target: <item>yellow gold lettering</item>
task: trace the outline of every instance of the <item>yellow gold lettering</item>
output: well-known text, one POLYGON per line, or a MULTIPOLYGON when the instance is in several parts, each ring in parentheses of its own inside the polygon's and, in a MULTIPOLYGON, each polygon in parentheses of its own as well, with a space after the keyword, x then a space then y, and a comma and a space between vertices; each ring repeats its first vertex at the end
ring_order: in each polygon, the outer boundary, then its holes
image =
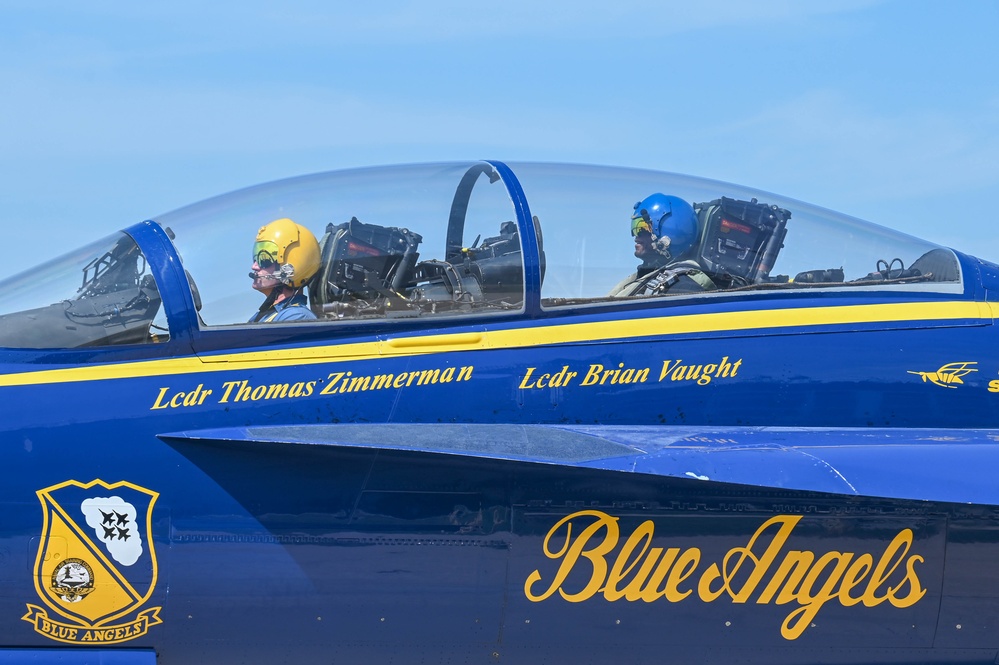
POLYGON ((725 591, 727 587, 723 584, 718 590, 713 590, 712 586, 715 580, 721 578, 722 574, 720 568, 717 564, 712 564, 701 575, 698 582, 698 595, 701 600, 706 603, 715 602, 725 591))
MULTIPOLYGON (((663 582, 677 557, 680 551, 679 548, 674 547, 667 549, 659 561, 654 573, 645 586, 641 591, 640 599, 646 602, 651 602, 661 597, 665 597, 667 592, 665 588, 660 589, 659 585, 663 582)), ((653 548, 654 552, 660 550, 660 548, 653 548)))
POLYGON ((289 390, 289 384, 272 384, 266 391, 266 399, 274 399, 287 397, 289 390))
POLYGON ((814 553, 807 551, 792 551, 787 553, 773 577, 757 600, 757 604, 769 604, 773 599, 774 593, 780 592, 776 599, 776 604, 785 604, 795 600, 798 587, 802 582, 814 560, 814 553))
POLYGON ((844 574, 842 583, 838 594, 840 603, 846 607, 856 605, 862 601, 862 597, 856 598, 850 595, 850 591, 857 586, 863 580, 873 567, 873 557, 869 554, 865 553, 858 556, 853 562, 844 574))
POLYGON ((377 375, 373 378, 371 388, 373 390, 377 390, 391 387, 394 377, 391 373, 386 375, 377 375))
POLYGON ((668 601, 673 602, 679 602, 691 594, 693 590, 681 591, 678 585, 688 578, 694 571, 700 560, 700 550, 696 548, 691 548, 682 552, 675 564, 671 568, 666 583, 665 596, 668 601))
POLYGON ((625 596, 625 591, 617 588, 618 583, 622 581, 645 555, 648 549, 654 534, 653 521, 649 520, 642 523, 627 539, 610 570, 604 590, 604 597, 609 601, 615 601, 625 596), (632 553, 641 542, 641 549, 632 559, 632 553))
POLYGON ((340 380, 344 376, 344 372, 333 372, 327 375, 327 384, 320 393, 320 395, 328 395, 333 393, 340 380))
POLYGON ((165 387, 160 389, 160 391, 153 405, 150 410, 154 410, 167 408, 168 404, 162 403, 163 398, 168 391, 170 387, 165 387))
POLYGON ((715 600, 726 591, 735 603, 744 603, 754 591, 774 561, 801 517, 801 516, 775 516, 762 525, 753 535, 746 548, 734 548, 727 553, 719 571, 718 564, 713 564, 706 572, 707 582, 703 577, 698 587, 700 597, 707 602, 715 600), (758 540, 773 525, 779 525, 778 530, 765 550, 759 557, 752 552, 758 540), (731 584, 747 560, 752 562, 753 569, 741 590, 737 591, 731 588, 731 584), (711 582, 718 578, 722 579, 722 586, 716 591, 711 589, 711 582), (734 564, 729 565, 732 558, 736 558, 734 564))
POLYGON ((194 390, 186 395, 183 400, 183 406, 188 407, 195 406, 199 403, 199 399, 203 401, 204 397, 203 392, 204 388, 203 384, 199 384, 194 390))
POLYGON ((873 607, 891 598, 892 591, 890 587, 886 590, 885 595, 880 596, 876 593, 880 587, 886 583, 900 563, 904 560, 912 541, 912 531, 907 528, 898 533, 886 549, 875 567, 870 580, 862 597, 862 601, 866 607, 873 607))
POLYGON ((669 377, 671 381, 692 381, 700 385, 707 385, 715 378, 724 378, 735 377, 741 367, 742 359, 738 360, 734 363, 730 362, 729 357, 725 355, 719 362, 703 365, 682 365, 682 359, 664 361, 659 378, 660 383, 669 377))
POLYGON ((578 373, 574 372, 569 372, 569 365, 564 365, 561 369, 552 376, 549 385, 552 387, 562 387, 568 385, 569 381, 578 373))
POLYGON ((539 602, 549 597, 557 590, 562 597, 569 602, 581 602, 591 597, 603 586, 607 572, 607 564, 604 556, 617 545, 619 538, 617 519, 599 511, 579 511, 562 519, 549 531, 544 540, 543 547, 545 556, 550 559, 562 559, 560 566, 548 589, 539 595, 532 593, 531 589, 542 577, 539 570, 535 570, 526 580, 524 589, 526 597, 533 602, 539 602), (569 593, 561 587, 578 562, 583 558, 590 560, 591 570, 590 579, 584 588, 576 594, 569 593), (596 518, 594 522, 585 527, 576 539, 572 538, 572 520, 588 517, 596 518), (553 538, 564 525, 566 530, 565 541, 559 551, 552 551, 550 545, 553 538), (589 550, 585 549, 589 541, 602 529, 606 532, 603 539, 599 541, 589 550))
POLYGON ((661 382, 678 366, 681 361, 678 360, 676 366, 671 366, 671 360, 665 360, 660 374, 659 381, 661 382))
POLYGON ((536 368, 529 367, 520 384, 518 389, 529 389, 534 387, 533 384, 529 383, 529 380, 536 368))
POLYGON ((355 377, 350 380, 350 385, 349 392, 365 391, 369 389, 370 383, 370 377, 366 376, 361 377, 355 377))
MULTIPOLYGON (((786 550, 786 545, 802 516, 778 515, 761 524, 745 546, 729 549, 719 563, 712 564, 694 579, 702 557, 700 548, 655 547, 655 521, 645 520, 622 541, 618 518, 596 510, 583 510, 562 518, 546 535, 542 546, 546 557, 559 563, 550 580, 537 569, 525 580, 524 593, 531 602, 540 602, 558 593, 566 602, 584 602, 601 593, 606 601, 651 602, 664 598, 671 603, 679 603, 696 593, 704 603, 712 603, 727 594, 733 603, 747 603, 755 596, 756 604, 794 605, 781 624, 780 631, 785 640, 796 640, 806 631, 826 604, 836 600, 846 608, 862 603, 870 608, 886 601, 899 608, 911 607, 926 595, 927 590, 922 584, 916 568, 925 561, 921 555, 909 554, 915 538, 911 529, 900 530, 876 562, 873 554, 832 551, 786 550)), ((622 382, 621 376, 594 363, 586 375, 590 385, 607 381, 622 382)), ((681 367, 678 360, 667 375, 683 372, 691 377, 715 374, 703 366, 681 367)), ((737 372, 741 360, 729 364, 727 356, 723 361, 730 376, 737 372)), ((543 382, 552 387, 561 381, 553 377, 543 382)))
POLYGON ((926 594, 926 589, 922 588, 921 584, 915 569, 915 564, 924 562, 923 556, 913 555, 906 560, 906 575, 904 580, 899 585, 892 588, 889 592, 891 604, 896 607, 901 608, 909 607, 919 601, 926 594), (907 596, 901 598, 896 598, 895 593, 906 584, 909 584, 910 592, 907 596))
POLYGON ((438 383, 440 371, 436 369, 424 370, 419 373, 419 380, 417 385, 434 384, 438 383))
POLYGON ((590 386, 596 384, 600 377, 600 373, 604 370, 603 365, 599 364, 591 364, 580 385, 583 386, 590 386))
POLYGON ((353 375, 351 371, 346 371, 344 380, 341 382, 339 390, 335 391, 339 394, 346 393, 350 383, 346 380, 353 375))
POLYGON ((219 403, 224 403, 228 402, 232 390, 240 383, 235 381, 227 381, 222 384, 225 389, 222 397, 220 398, 219 403))
POLYGON ((805 578, 797 595, 797 600, 802 606, 788 615, 782 625, 781 632, 785 639, 792 640, 797 639, 809 625, 824 604, 836 597, 834 589, 840 581, 843 574, 853 555, 849 553, 829 552, 818 559, 805 578), (833 568, 829 573, 818 592, 813 594, 812 589, 826 568, 832 562, 833 568))
POLYGON ((565 365, 557 372, 543 374, 535 380, 532 379, 533 375, 537 368, 533 367, 528 368, 519 386, 520 389, 531 389, 536 388, 540 389, 549 387, 554 388, 565 386, 569 384, 570 380, 578 374, 577 372, 569 372, 569 365, 565 365))
POLYGON ((236 394, 235 401, 245 401, 249 400, 252 394, 252 390, 250 386, 248 381, 244 380, 236 394))
POLYGON ((655 547, 650 549, 648 555, 643 558, 641 567, 638 572, 627 585, 624 591, 624 596, 627 601, 632 602, 640 600, 645 600, 644 596, 650 574, 656 566, 663 552, 662 548, 655 547))

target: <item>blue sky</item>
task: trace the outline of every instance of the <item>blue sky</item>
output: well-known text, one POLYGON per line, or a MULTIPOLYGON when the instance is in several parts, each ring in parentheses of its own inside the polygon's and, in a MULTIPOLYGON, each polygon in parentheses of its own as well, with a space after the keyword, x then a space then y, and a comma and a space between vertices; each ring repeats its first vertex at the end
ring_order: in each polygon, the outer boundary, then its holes
POLYGON ((505 1, 239 2, 61 2, 0 0, 0 200, 0 228, 39 237, 13 256, 13 273, 124 226, 209 196, 256 183, 304 173, 375 164, 485 158, 614 164, 688 173, 762 188, 900 229, 993 260, 999 260, 999 226, 991 219, 999 199, 999 1, 738 0, 574 2, 505 1))

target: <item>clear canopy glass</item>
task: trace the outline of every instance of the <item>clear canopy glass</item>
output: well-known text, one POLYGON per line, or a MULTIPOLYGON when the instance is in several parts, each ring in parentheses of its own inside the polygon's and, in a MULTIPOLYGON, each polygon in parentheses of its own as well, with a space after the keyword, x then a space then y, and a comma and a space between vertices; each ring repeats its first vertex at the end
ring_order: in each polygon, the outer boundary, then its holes
MULTIPOLYGON (((343 260, 347 268, 327 264, 332 293, 324 293, 321 304, 312 302, 320 317, 335 320, 420 314, 424 308, 408 309, 404 300, 434 300, 436 313, 464 312, 468 309, 443 307, 443 302, 462 298, 461 292, 475 287, 450 271, 452 265, 459 269, 468 253, 456 255, 448 237, 455 205, 463 206, 457 248, 475 248, 480 262, 487 253, 495 265, 495 252, 500 245, 506 253, 516 253, 514 269, 521 277, 502 294, 508 297, 488 299, 493 311, 520 308, 523 301, 522 266, 514 206, 502 181, 492 168, 480 162, 371 168, 306 176, 245 189, 172 212, 154 219, 171 230, 183 261, 200 290, 202 319, 207 326, 247 323, 264 297, 251 289, 252 250, 258 229, 274 219, 288 218, 310 230, 324 245, 327 263, 343 260), (355 284, 351 293, 341 293, 348 276, 336 273, 361 264, 375 281, 390 271, 397 284, 381 285, 385 292, 355 284), (398 278, 399 265, 381 265, 406 252, 408 247, 407 269, 412 273, 398 278), (458 191, 465 175, 471 173, 467 191, 458 191), (342 256, 334 256, 333 241, 341 242, 342 256), (383 302, 399 295, 394 309, 383 302), (450 267, 426 262, 446 260, 450 267)), ((352 272, 355 282, 364 278, 352 272)))
MULTIPOLYGON (((960 265, 954 252, 897 232, 784 197, 711 180, 652 171, 608 167, 528 163, 508 165, 517 181, 505 182, 498 170, 484 161, 357 169, 298 177, 236 191, 152 218, 171 236, 196 293, 202 329, 249 325, 266 294, 252 288, 257 270, 254 253, 258 230, 274 220, 288 218, 313 234, 320 244, 319 268, 300 291, 314 324, 422 317, 474 317, 523 312, 531 284, 525 269, 522 229, 537 236, 543 278, 540 291, 542 308, 598 307, 665 296, 689 299, 822 289, 828 291, 963 292, 960 265), (669 271, 652 273, 652 282, 625 294, 618 285, 641 272, 632 218, 640 213, 635 204, 655 193, 678 198, 690 205, 696 218, 683 274, 706 286, 682 291, 670 288, 669 271), (530 213, 516 205, 521 186, 530 213)), ((0 283, 0 346, 50 348, 160 341, 168 324, 145 256, 127 234, 119 233, 0 283)))
MULTIPOLYGON (((730 290, 759 290, 763 288, 880 288, 960 291, 960 268, 949 249, 933 255, 934 275, 915 275, 910 267, 940 247, 917 238, 795 200, 718 181, 646 170, 589 166, 510 163, 544 232, 546 272, 541 294, 548 306, 607 296, 639 264, 630 226, 636 203, 655 193, 677 196, 697 208, 702 226, 713 202, 726 198, 739 202, 754 202, 786 212, 785 234, 765 275, 728 285, 730 290)), ((718 250, 718 234, 712 237, 700 227, 701 259, 712 249, 718 250)), ((737 237, 731 243, 743 244, 737 237)))

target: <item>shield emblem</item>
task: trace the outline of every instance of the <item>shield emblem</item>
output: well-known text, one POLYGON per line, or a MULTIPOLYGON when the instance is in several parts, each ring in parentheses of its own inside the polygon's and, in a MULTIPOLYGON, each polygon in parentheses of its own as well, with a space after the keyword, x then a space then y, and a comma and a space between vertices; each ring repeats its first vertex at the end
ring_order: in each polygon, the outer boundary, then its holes
MULTIPOLYGON (((137 610, 151 598, 157 579, 157 563, 152 535, 152 512, 158 493, 124 481, 111 484, 95 480, 85 484, 75 481, 69 481, 37 491, 43 510, 43 528, 34 568, 34 583, 38 595, 49 608, 83 630, 104 626, 137 610)), ((145 620, 146 626, 158 623, 153 611, 152 622, 145 620)))

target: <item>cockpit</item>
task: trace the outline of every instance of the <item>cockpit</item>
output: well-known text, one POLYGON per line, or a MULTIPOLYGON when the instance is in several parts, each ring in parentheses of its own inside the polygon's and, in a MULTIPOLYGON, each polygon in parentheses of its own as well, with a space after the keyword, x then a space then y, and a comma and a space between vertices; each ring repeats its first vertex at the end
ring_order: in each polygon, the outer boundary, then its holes
POLYGON ((921 292, 963 294, 966 287, 958 254, 925 241, 777 195, 710 180, 637 169, 530 163, 471 162, 356 169, 293 178, 225 194, 151 219, 0 283, 0 347, 45 349, 152 344, 224 330, 256 334, 262 326, 323 327, 329 332, 421 324, 439 327, 522 317, 535 318, 627 308, 713 307, 720 303, 821 294, 875 294, 881 299, 921 292), (696 246, 690 258, 719 288, 701 293, 679 293, 658 286, 624 299, 611 292, 637 265, 629 223, 636 200, 658 191, 688 201, 697 215, 696 246), (314 317, 302 322, 275 324, 250 323, 262 300, 246 279, 255 234, 262 225, 285 217, 310 230, 320 242, 320 265, 301 290, 314 317))
MULTIPOLYGON (((489 201, 485 190, 480 187, 473 207, 472 193, 480 177, 494 185, 501 179, 495 168, 487 163, 466 171, 459 182, 448 212, 443 248, 436 256, 424 257, 422 250, 434 247, 425 243, 423 235, 405 226, 388 226, 362 222, 355 216, 340 225, 327 224, 321 242, 321 266, 309 286, 310 306, 320 318, 348 319, 386 316, 399 317, 492 310, 520 310, 524 299, 524 264, 518 226, 512 210, 505 210, 507 201, 489 201), (467 223, 473 227, 475 235, 469 243, 471 231, 465 229, 467 223), (493 230, 489 230, 489 219, 495 220, 493 230)), ((505 191, 499 190, 487 193, 505 195, 505 191)), ((436 245, 441 248, 438 229, 436 245)))

